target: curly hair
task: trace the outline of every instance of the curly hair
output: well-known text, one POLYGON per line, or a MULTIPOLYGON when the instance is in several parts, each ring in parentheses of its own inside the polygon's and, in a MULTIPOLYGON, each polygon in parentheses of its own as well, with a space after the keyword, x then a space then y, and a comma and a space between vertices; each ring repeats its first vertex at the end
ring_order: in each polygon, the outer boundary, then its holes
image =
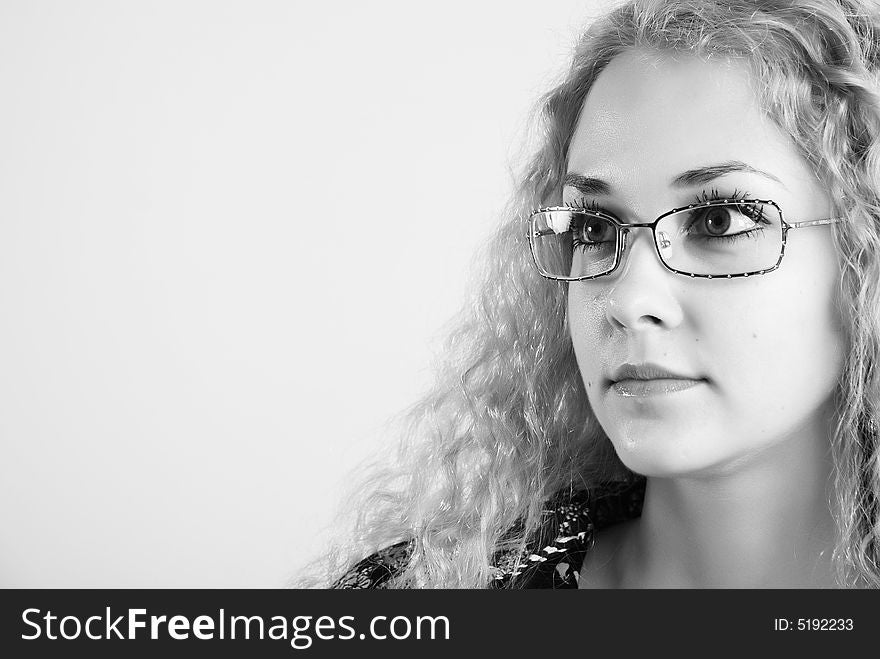
POLYGON ((487 588, 493 577, 492 557, 501 549, 520 549, 539 526, 542 502, 560 488, 588 488, 597 482, 635 477, 621 463, 590 408, 576 362, 566 319, 566 286, 540 277, 531 262, 524 223, 531 208, 560 204, 568 149, 583 102, 600 73, 614 57, 633 48, 742 60, 761 84, 756 90, 767 114, 793 141, 833 199, 836 215, 846 219, 833 234, 843 264, 838 299, 848 331, 848 353, 837 390, 837 420, 831 441, 835 467, 832 511, 839 531, 833 558, 839 586, 880 587, 880 455, 877 432, 880 395, 880 186, 880 89, 877 31, 880 20, 878 3, 859 0, 632 0, 608 12, 581 36, 566 76, 541 99, 536 113, 537 145, 524 170, 517 190, 482 259, 484 269, 470 304, 449 335, 433 389, 406 413, 397 461, 375 466, 359 491, 359 511, 353 540, 333 556, 324 576, 330 579, 355 558, 391 542, 409 538, 414 546, 407 567, 394 578, 393 586, 487 588))

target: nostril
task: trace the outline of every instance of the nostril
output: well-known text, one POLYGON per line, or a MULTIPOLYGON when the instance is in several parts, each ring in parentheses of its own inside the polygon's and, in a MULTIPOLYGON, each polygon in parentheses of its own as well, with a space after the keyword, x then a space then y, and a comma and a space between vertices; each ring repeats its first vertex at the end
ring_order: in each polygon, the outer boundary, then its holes
MULTIPOLYGON (((683 321, 683 311, 677 295, 677 288, 660 272, 654 270, 657 266, 648 264, 649 255, 642 253, 630 255, 631 259, 623 271, 613 281, 608 289, 605 313, 612 328, 619 329, 654 328, 675 327, 683 321)), ((652 256, 656 261, 656 253, 652 256)))

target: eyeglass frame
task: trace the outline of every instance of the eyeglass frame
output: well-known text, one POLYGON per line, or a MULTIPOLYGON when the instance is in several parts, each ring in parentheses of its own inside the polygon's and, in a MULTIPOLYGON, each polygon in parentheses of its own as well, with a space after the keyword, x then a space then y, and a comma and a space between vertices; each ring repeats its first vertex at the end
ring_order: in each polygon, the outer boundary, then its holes
POLYGON ((625 223, 613 216, 601 211, 567 206, 540 207, 530 213, 528 238, 532 259, 541 276, 551 280, 568 282, 590 280, 612 274, 620 265, 626 241, 626 236, 631 228, 651 228, 653 241, 658 258, 665 269, 677 274, 694 278, 717 279, 729 279, 766 274, 778 269, 784 257, 788 230, 793 229, 834 224, 844 221, 844 218, 828 218, 792 223, 786 221, 782 210, 778 204, 771 200, 753 199, 717 199, 676 208, 664 213, 649 223, 625 223), (769 204, 777 210, 782 227, 781 249, 777 262, 771 267, 749 272, 723 275, 697 274, 674 269, 667 264, 660 253, 656 229, 658 223, 663 219, 673 214, 688 210, 730 204, 769 204), (610 221, 616 227, 614 263, 610 269, 599 274, 576 277, 552 276, 542 269, 537 260, 534 243, 534 238, 549 234, 549 231, 537 232, 535 227, 536 215, 553 211, 575 211, 610 221))

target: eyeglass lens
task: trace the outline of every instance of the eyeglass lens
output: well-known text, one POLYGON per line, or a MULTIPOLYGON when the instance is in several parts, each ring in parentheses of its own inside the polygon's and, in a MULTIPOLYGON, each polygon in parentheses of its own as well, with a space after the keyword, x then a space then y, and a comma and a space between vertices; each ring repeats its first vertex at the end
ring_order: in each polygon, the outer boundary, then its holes
MULTIPOLYGON (((664 216, 657 222, 654 233, 658 254, 668 268, 688 274, 720 276, 744 274, 774 268, 782 254, 783 226, 781 215, 775 205, 748 201, 696 206, 664 216)), ((614 269, 625 233, 637 230, 618 225, 602 215, 589 210, 565 209, 544 211, 533 215, 531 241, 536 263, 546 275, 562 278, 597 277, 614 269)))

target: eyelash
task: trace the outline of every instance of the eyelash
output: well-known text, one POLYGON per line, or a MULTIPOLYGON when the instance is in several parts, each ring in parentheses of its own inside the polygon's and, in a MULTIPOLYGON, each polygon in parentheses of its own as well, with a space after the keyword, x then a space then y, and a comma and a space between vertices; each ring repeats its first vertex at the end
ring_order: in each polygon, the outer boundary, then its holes
POLYGON ((712 188, 708 195, 705 190, 698 194, 692 203, 702 203, 712 201, 716 201, 724 199, 728 199, 734 201, 739 201, 748 198, 750 195, 746 192, 735 189, 731 195, 721 195, 716 188, 712 188))
MULTIPOLYGON (((751 195, 747 192, 734 189, 733 194, 725 195, 720 194, 717 188, 711 188, 709 191, 703 190, 694 197, 690 203, 696 204, 725 199, 737 201, 749 198, 751 195)), ((606 209, 600 207, 595 199, 589 199, 586 197, 581 197, 573 201, 569 206, 574 208, 608 213, 606 209)))

